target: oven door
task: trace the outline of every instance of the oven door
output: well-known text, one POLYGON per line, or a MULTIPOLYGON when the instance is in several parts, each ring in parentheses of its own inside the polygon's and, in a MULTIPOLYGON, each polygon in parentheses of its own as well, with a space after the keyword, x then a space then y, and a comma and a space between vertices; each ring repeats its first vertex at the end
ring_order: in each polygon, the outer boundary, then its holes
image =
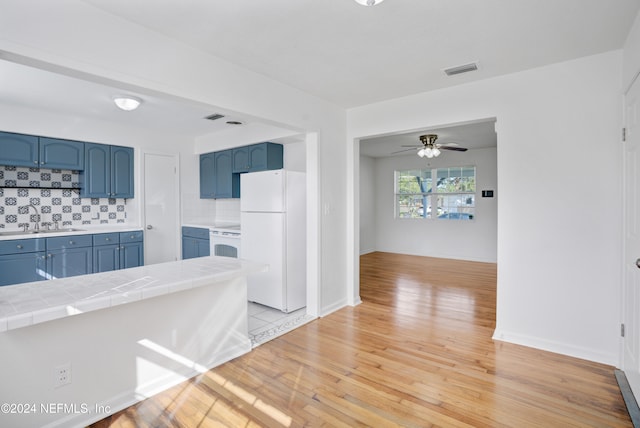
POLYGON ((235 258, 240 258, 240 235, 238 234, 223 232, 212 231, 210 237, 210 251, 211 255, 235 258))

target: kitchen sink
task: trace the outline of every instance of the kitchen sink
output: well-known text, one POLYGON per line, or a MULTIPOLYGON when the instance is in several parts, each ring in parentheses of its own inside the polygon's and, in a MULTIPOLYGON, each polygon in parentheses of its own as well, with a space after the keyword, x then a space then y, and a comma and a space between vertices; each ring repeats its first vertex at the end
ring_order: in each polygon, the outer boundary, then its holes
POLYGON ((84 229, 70 228, 59 228, 61 229, 43 230, 38 230, 18 231, 14 231, 0 232, 0 236, 8 236, 29 235, 45 234, 58 233, 70 232, 81 231, 85 231, 84 229))

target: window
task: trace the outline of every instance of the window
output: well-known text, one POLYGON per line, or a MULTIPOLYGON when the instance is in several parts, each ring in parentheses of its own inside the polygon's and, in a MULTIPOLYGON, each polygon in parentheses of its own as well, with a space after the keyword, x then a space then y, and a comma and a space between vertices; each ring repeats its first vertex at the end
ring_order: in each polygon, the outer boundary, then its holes
POLYGON ((396 218, 418 218, 456 220, 473 220, 475 212, 476 170, 473 166, 430 169, 404 170, 395 171, 396 191, 396 218))

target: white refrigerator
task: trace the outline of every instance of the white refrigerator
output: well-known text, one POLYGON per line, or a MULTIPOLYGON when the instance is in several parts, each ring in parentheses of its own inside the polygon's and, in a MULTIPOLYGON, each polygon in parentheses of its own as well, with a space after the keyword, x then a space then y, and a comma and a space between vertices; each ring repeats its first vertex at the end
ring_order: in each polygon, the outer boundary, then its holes
POLYGON ((306 306, 306 177, 304 173, 284 170, 283 169, 241 174, 241 238, 242 258, 268 264, 269 271, 248 275, 248 300, 277 309, 287 313, 306 306))

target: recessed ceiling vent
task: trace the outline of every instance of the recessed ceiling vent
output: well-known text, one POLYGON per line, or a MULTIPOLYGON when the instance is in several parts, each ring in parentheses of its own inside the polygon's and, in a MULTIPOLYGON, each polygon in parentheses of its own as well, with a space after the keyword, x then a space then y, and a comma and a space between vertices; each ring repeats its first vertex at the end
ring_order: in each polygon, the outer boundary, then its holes
POLYGON ((208 115, 210 116, 205 117, 205 119, 213 121, 220 119, 226 116, 223 116, 225 115, 215 113, 217 114, 208 115))
POLYGON ((445 69, 444 70, 447 76, 451 76, 468 72, 478 70, 478 64, 477 62, 474 62, 470 63, 445 69))

